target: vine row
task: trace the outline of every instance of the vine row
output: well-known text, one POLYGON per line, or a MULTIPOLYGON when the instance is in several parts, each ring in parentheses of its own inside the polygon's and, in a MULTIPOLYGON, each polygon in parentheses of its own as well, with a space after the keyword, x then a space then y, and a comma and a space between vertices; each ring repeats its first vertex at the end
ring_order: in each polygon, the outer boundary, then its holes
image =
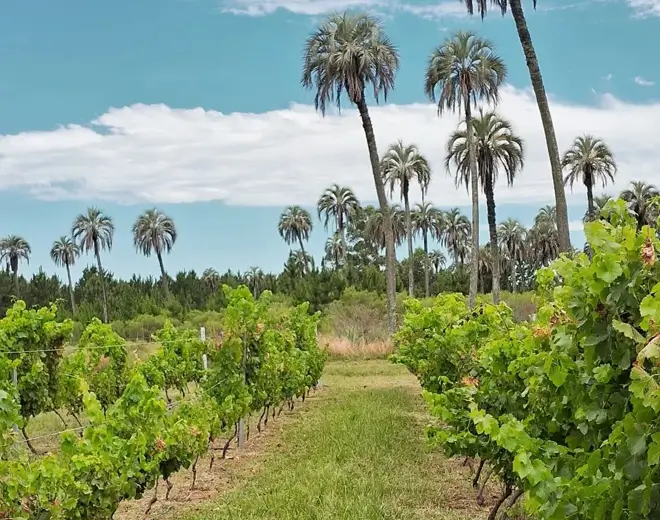
POLYGON ((621 200, 608 202, 601 219, 584 225, 591 252, 562 257, 537 273, 538 312, 530 323, 516 323, 507 305, 480 305, 471 311, 461 295, 441 295, 429 305, 409 300, 403 325, 396 337, 397 351, 392 360, 406 365, 420 380, 431 413, 439 420, 428 429, 429 438, 449 455, 479 461, 473 484, 481 489, 485 480, 496 475, 503 484, 502 495, 490 512, 490 519, 506 515, 505 507, 517 502, 536 518, 589 520, 657 518, 660 506, 660 274, 656 256, 659 244, 656 228, 639 227, 621 200))
POLYGON ((169 323, 155 336, 163 345, 144 362, 129 363, 126 348, 108 326, 93 321, 81 336, 80 349, 65 356, 62 348, 71 333, 71 322, 57 322, 54 307, 30 311, 19 301, 0 323, 0 371, 9 374, 15 366, 19 376, 17 389, 9 378, 0 382, 0 518, 111 518, 122 500, 141 498, 162 479, 167 486, 167 497, 171 488, 170 476, 184 467, 192 469, 194 486, 198 460, 218 438, 233 438, 239 420, 256 412, 265 415, 303 398, 319 381, 327 355, 316 343, 317 315, 309 315, 307 303, 276 315, 269 311, 270 293, 265 292, 256 301, 247 287, 225 288, 228 302, 223 324, 222 343, 201 341, 193 331, 177 329, 169 323), (79 432, 69 431, 62 433, 59 451, 36 459, 15 451, 14 423, 23 429, 26 419, 39 413, 65 407, 74 417, 84 413, 89 424, 79 432), (177 389, 184 397, 174 406, 170 405, 167 389, 177 389), (201 360, 207 355, 208 370, 201 360), (107 348, 84 348, 93 345, 107 348))

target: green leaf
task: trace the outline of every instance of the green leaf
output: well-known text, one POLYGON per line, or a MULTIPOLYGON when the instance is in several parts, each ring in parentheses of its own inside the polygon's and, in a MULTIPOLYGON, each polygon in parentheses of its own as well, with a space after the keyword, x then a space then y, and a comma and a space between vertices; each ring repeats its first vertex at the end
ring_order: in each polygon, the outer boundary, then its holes
POLYGON ((642 453, 646 450, 646 440, 645 436, 641 435, 635 435, 637 436, 632 436, 628 438, 627 443, 630 452, 634 457, 642 453))
POLYGON ((649 465, 652 466, 657 465, 660 460, 660 443, 654 442, 649 445, 648 449, 647 460, 649 465))
POLYGON ((638 343, 644 343, 645 339, 632 325, 616 320, 612 320, 612 327, 617 331, 621 333, 628 338, 638 343))

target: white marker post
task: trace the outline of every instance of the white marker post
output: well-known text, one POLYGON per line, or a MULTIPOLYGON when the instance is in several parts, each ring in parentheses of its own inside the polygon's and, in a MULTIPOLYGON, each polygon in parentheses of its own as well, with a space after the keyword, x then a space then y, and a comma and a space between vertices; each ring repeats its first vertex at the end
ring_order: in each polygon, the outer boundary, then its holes
MULTIPOLYGON (((208 370, 208 360, 207 355, 205 352, 202 356, 203 368, 205 371, 208 370)), ((200 338, 202 342, 206 342, 206 332, 205 327, 200 327, 200 338)))

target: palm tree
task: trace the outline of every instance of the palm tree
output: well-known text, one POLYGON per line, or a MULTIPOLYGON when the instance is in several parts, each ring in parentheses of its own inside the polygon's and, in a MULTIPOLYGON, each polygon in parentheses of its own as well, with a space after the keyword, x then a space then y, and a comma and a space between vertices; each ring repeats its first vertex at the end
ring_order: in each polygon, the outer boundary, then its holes
POLYGON ((259 290, 263 276, 262 270, 258 267, 250 267, 246 274, 247 281, 252 290, 253 296, 255 300, 257 299, 259 294, 259 290))
POLYGON ((461 214, 459 208, 454 208, 444 213, 444 232, 440 242, 448 249, 452 256, 454 264, 462 266, 467 256, 468 250, 469 239, 471 232, 471 225, 469 220, 465 216, 461 214))
POLYGON ((480 101, 495 103, 499 100, 499 89, 506 76, 506 67, 502 59, 495 54, 493 46, 488 40, 479 38, 470 32, 458 32, 453 37, 448 39, 430 55, 425 80, 425 91, 429 98, 438 105, 438 115, 447 110, 454 112, 464 111, 465 118, 472 203, 472 231, 469 306, 474 308, 478 284, 479 212, 477 166, 472 127, 472 105, 480 101), (439 95, 435 96, 438 88, 439 95))
POLYGON ((360 206, 357 198, 350 188, 344 187, 335 184, 326 190, 319 199, 317 205, 318 215, 319 219, 324 218, 324 226, 326 230, 331 219, 335 221, 336 225, 336 229, 343 244, 344 256, 347 248, 346 246, 345 229, 349 221, 356 213, 360 206))
POLYGON ((279 233, 286 243, 290 245, 296 241, 299 243, 301 251, 305 254, 303 240, 308 241, 313 227, 311 214, 306 210, 299 206, 290 206, 281 214, 278 226, 279 233))
MULTIPOLYGON (((523 168, 524 148, 522 139, 514 134, 510 123, 492 111, 473 119, 472 126, 473 130, 478 173, 486 198, 490 245, 490 260, 492 267, 492 295, 494 304, 499 303, 500 289, 500 265, 494 193, 494 188, 500 168, 504 171, 509 187, 513 184, 516 174, 523 168)), ((470 176, 467 126, 462 124, 450 137, 447 146, 445 165, 448 171, 451 163, 456 167, 455 181, 457 185, 464 184, 468 189, 470 176)))
POLYGON ((432 265, 434 269, 434 274, 437 275, 440 271, 446 264, 447 260, 445 254, 441 250, 435 249, 429 253, 429 258, 432 265))
POLYGON ((28 242, 22 237, 15 235, 11 235, 0 240, 0 262, 4 260, 7 264, 11 271, 13 276, 16 296, 18 297, 19 293, 19 282, 18 273, 19 263, 24 259, 29 265, 29 259, 31 252, 31 248, 28 242))
POLYGON ((66 267, 72 310, 74 317, 77 313, 77 310, 75 302, 74 291, 70 270, 71 266, 73 266, 80 253, 80 248, 72 238, 66 236, 62 236, 53 243, 50 253, 51 258, 56 265, 66 267))
POLYGON ((413 230, 409 199, 410 182, 416 181, 420 184, 423 194, 426 190, 430 179, 430 167, 426 158, 421 154, 416 146, 412 144, 405 146, 400 139, 397 143, 391 145, 381 160, 381 167, 383 179, 390 189, 390 195, 393 195, 396 186, 399 185, 401 197, 404 202, 405 221, 408 246, 409 270, 408 274, 409 290, 409 296, 413 296, 414 291, 413 268, 413 230))
POLYGON ((654 199, 660 195, 659 191, 654 185, 646 183, 642 181, 633 181, 630 187, 621 193, 621 198, 627 202, 629 208, 636 216, 639 230, 643 225, 654 225, 657 217, 657 210, 654 205, 654 199))
POLYGON ((167 296, 168 293, 168 281, 167 274, 164 268, 162 256, 164 252, 170 253, 177 238, 176 228, 173 220, 162 212, 154 208, 146 211, 137 218, 132 228, 134 247, 148 257, 154 252, 156 254, 161 272, 161 277, 164 291, 167 296))
POLYGON ((517 272, 517 264, 525 258, 526 250, 526 246, 527 230, 518 220, 509 218, 500 224, 498 231, 498 236, 499 242, 506 253, 510 266, 513 292, 515 292, 517 287, 516 270, 517 272))
POLYGON ((482 288, 482 292, 485 292, 485 281, 489 278, 493 276, 494 270, 494 265, 492 255, 492 248, 490 243, 480 248, 479 259, 479 265, 480 277, 482 288))
POLYGON ((305 273, 314 268, 314 262, 312 257, 308 253, 303 250, 294 250, 290 252, 287 264, 289 264, 292 274, 297 276, 305 273))
POLYGON ((326 241, 324 250, 325 254, 324 260, 332 263, 336 269, 340 267, 347 254, 345 241, 338 230, 330 237, 326 241))
POLYGON ((430 295, 429 266, 430 261, 428 246, 428 240, 429 236, 436 240, 440 240, 444 227, 443 214, 430 203, 417 204, 412 215, 413 227, 416 233, 421 233, 423 240, 423 244, 426 260, 424 264, 425 286, 425 295, 428 299, 430 295))
POLYGON ((201 278, 202 282, 208 286, 212 292, 216 292, 219 286, 220 280, 220 276, 216 269, 212 268, 208 268, 204 270, 201 278))
POLYGON ((388 205, 388 209, 384 212, 379 208, 374 211, 370 216, 365 227, 365 238, 380 249, 386 248, 386 234, 387 220, 389 220, 392 228, 394 240, 397 246, 401 244, 406 234, 405 218, 404 213, 398 204, 388 205))
POLYGON ((588 134, 576 138, 571 146, 562 157, 561 164, 562 168, 568 170, 564 180, 565 185, 569 185, 572 189, 575 182, 581 179, 587 190, 587 214, 593 217, 594 213, 593 187, 597 180, 600 180, 604 188, 608 180, 613 182, 617 169, 612 152, 603 141, 588 134))
POLYGON ((84 213, 77 216, 72 227, 72 235, 74 240, 77 240, 82 251, 87 252, 93 251, 96 260, 102 287, 104 322, 108 324, 108 307, 105 280, 100 253, 103 250, 111 251, 114 232, 114 225, 110 217, 97 208, 91 207, 84 213))
MULTIPOLYGON (((374 183, 379 204, 385 220, 389 220, 388 205, 384 183, 380 173, 379 156, 373 127, 366 101, 366 88, 371 87, 377 103, 381 95, 386 102, 389 91, 393 89, 395 76, 399 66, 398 52, 384 31, 380 22, 370 15, 345 12, 327 17, 308 39, 304 49, 302 83, 304 87, 316 90, 315 107, 324 115, 328 104, 335 104, 340 110, 342 93, 346 93, 351 103, 357 106, 365 133, 374 183)), ((388 221, 385 226, 386 262, 389 330, 391 334, 395 331, 396 264, 394 239, 392 224, 388 221)))
MULTIPOLYGON (((544 131, 551 168, 557 213, 557 225, 561 252, 567 252, 571 251, 568 213, 558 146, 551 114, 539 64, 523 10, 521 0, 490 0, 491 4, 501 9, 502 16, 506 13, 508 5, 510 6, 520 42, 524 53, 540 115, 544 131)), ((477 10, 483 19, 487 12, 488 1, 484 0, 476 0, 477 10)), ((468 11, 471 16, 474 12, 475 0, 464 0, 468 11)), ((536 0, 532 3, 536 9, 536 0)))
POLYGON ((557 217, 556 206, 547 205, 539 209, 539 211, 535 217, 534 222, 534 226, 546 225, 553 228, 557 229, 557 217))
POLYGON ((527 235, 527 243, 526 248, 530 263, 537 267, 547 266, 551 262, 558 257, 559 253, 558 233, 556 227, 549 220, 538 219, 529 231, 527 235))

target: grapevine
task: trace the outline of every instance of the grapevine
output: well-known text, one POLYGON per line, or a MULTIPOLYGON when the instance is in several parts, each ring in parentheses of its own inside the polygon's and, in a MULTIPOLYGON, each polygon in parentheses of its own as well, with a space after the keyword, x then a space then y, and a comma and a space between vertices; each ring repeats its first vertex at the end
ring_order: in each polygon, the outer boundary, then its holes
MULTIPOLYGON (((89 423, 80 437, 71 431, 62 435, 58 452, 36 459, 6 455, 12 423, 18 422, 21 402, 8 385, 0 387, 0 427, 8 434, 0 439, 0 516, 15 518, 111 518, 122 500, 141 498, 162 479, 170 490, 170 475, 183 468, 193 469, 193 484, 198 458, 206 453, 214 439, 232 431, 238 421, 253 412, 275 407, 304 394, 318 383, 326 355, 317 347, 314 331, 318 315, 309 316, 305 305, 275 317, 269 312, 270 294, 265 292, 256 302, 248 288, 235 289, 225 288, 228 304, 223 324, 224 340, 218 345, 201 341, 188 331, 175 329, 170 322, 156 336, 163 341, 162 353, 128 369, 126 363, 126 348, 105 325, 93 322, 83 334, 85 346, 58 363, 59 369, 73 370, 74 382, 59 386, 45 408, 52 407, 56 402, 68 404, 72 411, 83 412, 89 423), (163 392, 166 388, 187 389, 189 383, 197 383, 197 389, 173 406, 169 406, 163 392), (209 369, 204 371, 201 358, 204 353, 209 357, 209 369)), ((50 314, 48 330, 65 330, 69 323, 61 324, 50 314)), ((0 368, 6 372, 14 361, 6 355, 0 355, 0 368)))
POLYGON ((530 323, 515 323, 507 305, 481 305, 471 312, 460 295, 442 295, 429 308, 414 300, 408 303, 404 324, 396 338, 398 349, 392 360, 404 364, 419 377, 431 412, 442 421, 429 429, 429 437, 448 454, 480 459, 505 483, 505 491, 489 516, 494 519, 501 504, 521 497, 525 508, 536 517, 551 520, 568 518, 584 520, 655 518, 660 507, 660 340, 660 270, 655 260, 659 244, 655 229, 646 226, 638 229, 623 200, 608 202, 602 219, 585 224, 585 234, 592 253, 563 257, 538 272, 538 312, 530 323))

